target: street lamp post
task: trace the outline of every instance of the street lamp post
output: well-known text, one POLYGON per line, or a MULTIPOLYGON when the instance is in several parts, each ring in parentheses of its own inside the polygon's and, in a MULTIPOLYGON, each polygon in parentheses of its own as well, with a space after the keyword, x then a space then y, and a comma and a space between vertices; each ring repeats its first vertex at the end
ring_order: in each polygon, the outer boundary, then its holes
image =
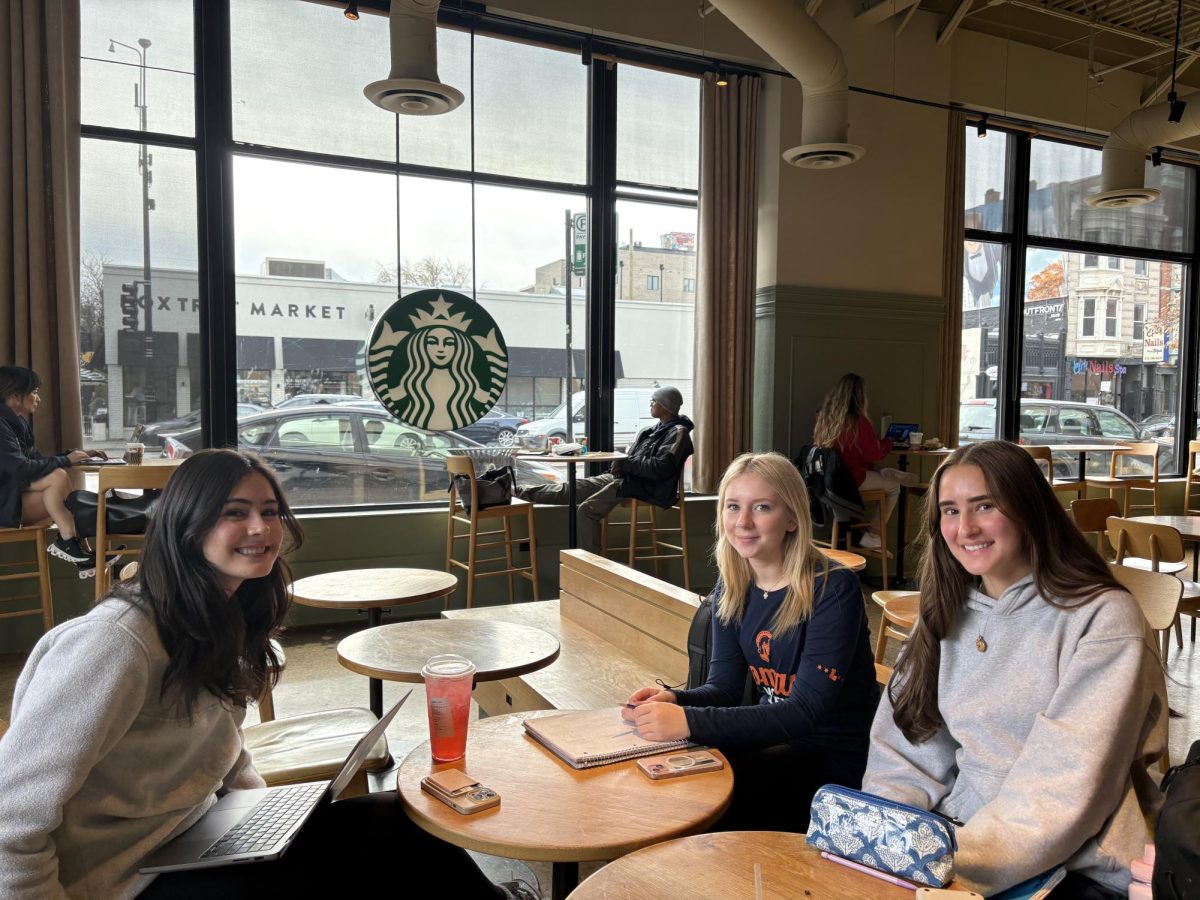
MULTIPOLYGON (((155 398, 150 388, 149 369, 154 356, 152 323, 153 313, 153 300, 151 286, 150 213, 155 204, 148 195, 152 179, 151 168, 152 158, 144 141, 140 146, 138 164, 142 182, 143 268, 143 288, 145 321, 144 352, 146 371, 146 416, 153 419, 155 398)), ((139 130, 145 133, 148 129, 147 119, 146 86, 147 52, 152 41, 139 37, 136 47, 111 38, 108 52, 115 53, 118 45, 137 54, 139 61, 139 81, 135 85, 135 99, 134 106, 139 115, 139 130)))
POLYGON ((659 269, 659 299, 661 304, 663 298, 663 282, 664 264, 660 263, 658 267, 659 269))

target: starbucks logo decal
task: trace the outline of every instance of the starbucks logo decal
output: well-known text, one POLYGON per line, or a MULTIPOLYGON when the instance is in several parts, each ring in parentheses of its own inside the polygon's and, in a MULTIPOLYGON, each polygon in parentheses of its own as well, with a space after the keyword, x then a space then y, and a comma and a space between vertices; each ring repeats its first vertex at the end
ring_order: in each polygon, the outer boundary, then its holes
POLYGON ((368 379, 377 397, 396 418, 417 428, 434 431, 457 429, 476 422, 492 407, 505 387, 508 368, 507 348, 498 326, 482 306, 466 296, 449 290, 421 290, 399 300, 390 307, 375 326, 367 350, 368 379))

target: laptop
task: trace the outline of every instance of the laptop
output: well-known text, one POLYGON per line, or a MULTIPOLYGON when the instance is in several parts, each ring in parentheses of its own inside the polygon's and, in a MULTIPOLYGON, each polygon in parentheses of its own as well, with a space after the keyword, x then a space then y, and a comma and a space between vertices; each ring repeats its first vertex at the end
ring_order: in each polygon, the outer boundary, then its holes
POLYGON ((151 853, 138 869, 145 874, 179 871, 275 859, 285 852, 310 816, 319 807, 336 800, 352 779, 374 745, 411 694, 411 689, 358 741, 333 780, 267 788, 232 791, 222 797, 192 826, 151 853))
POLYGON ((894 444, 908 444, 910 432, 919 431, 919 425, 915 423, 905 423, 891 422, 885 435, 885 439, 891 439, 894 444))

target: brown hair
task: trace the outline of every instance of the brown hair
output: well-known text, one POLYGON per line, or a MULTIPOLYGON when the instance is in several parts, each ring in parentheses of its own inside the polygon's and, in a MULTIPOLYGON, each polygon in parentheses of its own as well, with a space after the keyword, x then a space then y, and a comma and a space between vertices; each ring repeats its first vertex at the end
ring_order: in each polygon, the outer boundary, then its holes
POLYGON ((888 688, 895 723, 913 744, 932 738, 945 724, 938 706, 938 678, 940 662, 940 641, 952 632, 959 612, 975 579, 956 561, 941 534, 939 500, 942 477, 953 465, 973 465, 981 469, 991 501, 1018 528, 1040 597, 1048 604, 1064 608, 1085 604, 1107 590, 1123 590, 1102 558, 1071 521, 1032 457, 1015 444, 1003 441, 986 441, 958 447, 941 465, 932 479, 920 536, 923 549, 920 571, 920 614, 888 688))
POLYGON ((846 373, 827 394, 818 413, 813 442, 817 447, 832 448, 838 443, 840 437, 849 429, 857 429, 859 417, 865 412, 867 405, 864 378, 854 373, 846 373))
POLYGON ((717 606, 718 617, 725 624, 740 621, 744 612, 747 592, 754 578, 748 561, 742 558, 730 544, 724 529, 723 513, 730 484, 743 475, 754 475, 762 479, 776 493, 787 512, 797 523, 797 529, 784 535, 782 567, 788 578, 788 591, 772 625, 777 635, 786 633, 811 614, 814 598, 814 584, 817 574, 828 575, 829 561, 812 543, 812 527, 807 489, 795 466, 779 453, 745 453, 735 459, 726 470, 720 484, 715 530, 717 539, 714 554, 724 589, 717 606))

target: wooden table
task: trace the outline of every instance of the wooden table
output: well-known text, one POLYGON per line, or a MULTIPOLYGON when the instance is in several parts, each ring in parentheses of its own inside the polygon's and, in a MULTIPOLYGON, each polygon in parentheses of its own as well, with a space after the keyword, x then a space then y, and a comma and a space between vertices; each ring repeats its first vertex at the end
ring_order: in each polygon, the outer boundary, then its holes
MULTIPOLYGON (((906 486, 902 485, 899 498, 897 514, 897 542, 895 584, 905 584, 908 580, 904 574, 907 519, 906 486)), ((896 454, 900 471, 908 471, 908 458, 912 456, 922 458, 943 458, 954 452, 949 448, 944 447, 930 450, 894 448, 892 452, 896 454)), ((886 567, 886 559, 882 562, 886 567)))
POLYGON ((1044 444, 1053 452, 1078 452, 1078 470, 1077 481, 1082 482, 1086 481, 1086 460, 1088 452, 1114 452, 1120 450, 1129 449, 1127 444, 1109 444, 1065 443, 1063 444, 1044 444))
POLYGON ((863 570, 866 565, 866 560, 863 556, 849 551, 819 547, 818 550, 832 562, 837 563, 856 572, 863 570))
POLYGON ((526 717, 543 713, 518 713, 471 722, 465 759, 440 766, 432 765, 428 742, 409 753, 397 775, 398 792, 410 817, 424 830, 460 847, 511 858, 553 862, 553 899, 560 900, 578 883, 578 862, 613 859, 657 842, 701 831, 716 821, 730 803, 734 779, 728 763, 721 771, 657 781, 647 779, 632 760, 576 771, 525 734, 521 723, 526 717), (420 780, 434 769, 460 768, 501 795, 500 807, 464 817, 420 789, 420 780))
POLYGON ((568 534, 568 549, 577 549, 577 533, 576 466, 581 463, 609 463, 626 458, 626 454, 618 451, 591 451, 583 455, 560 455, 552 453, 542 453, 520 452, 516 454, 517 458, 536 460, 547 464, 568 466, 568 501, 569 511, 568 534))
POLYGON ((149 467, 166 467, 177 468, 185 460, 162 457, 145 457, 143 462, 135 466, 129 465, 121 466, 97 465, 84 462, 72 465, 67 470, 71 478, 73 488, 80 489, 91 489, 87 487, 88 476, 95 476, 104 469, 135 469, 149 467))
POLYGON ((806 844, 804 834, 777 832, 726 832, 685 837, 651 846, 625 856, 601 868, 570 894, 571 900, 658 900, 675 897, 751 900, 755 897, 755 863, 760 865, 763 899, 777 900, 913 900, 913 892, 823 859, 817 849, 806 844))
MULTIPOLYGON (((369 628, 380 626, 383 608, 448 596, 457 586, 457 577, 447 572, 412 568, 376 568, 336 571, 299 579, 291 585, 294 601, 300 605, 321 608, 367 610, 369 628)), ((378 716, 382 715, 382 682, 373 676, 369 684, 371 710, 378 716)))
POLYGON ((455 653, 470 659, 476 666, 475 681, 488 681, 514 677, 548 666, 559 656, 560 644, 556 637, 537 628, 504 622, 473 620, 436 619, 396 623, 360 631, 343 639, 337 646, 338 661, 346 668, 374 679, 415 683, 423 682, 422 670, 429 658, 437 654, 455 653))

